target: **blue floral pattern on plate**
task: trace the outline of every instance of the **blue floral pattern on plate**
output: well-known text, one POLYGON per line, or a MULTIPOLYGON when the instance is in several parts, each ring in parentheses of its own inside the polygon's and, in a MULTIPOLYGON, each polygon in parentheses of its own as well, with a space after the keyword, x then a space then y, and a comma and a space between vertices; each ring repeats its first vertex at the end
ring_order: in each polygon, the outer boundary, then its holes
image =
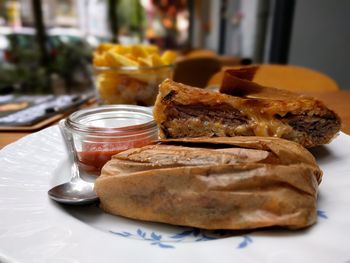
POLYGON ((169 244, 164 243, 162 240, 162 235, 160 234, 156 234, 156 233, 152 231, 151 234, 148 234, 145 230, 144 232, 141 228, 137 229, 136 234, 133 234, 129 232, 123 231, 125 232, 118 232, 110 231, 111 233, 124 237, 132 237, 140 239, 147 241, 149 241, 151 245, 155 245, 161 248, 174 248, 174 246, 169 244))
MULTIPOLYGON (((132 238, 147 241, 152 245, 157 246, 164 249, 172 248, 176 248, 175 244, 179 242, 186 242, 188 241, 197 242, 215 240, 226 237, 230 237, 237 236, 237 231, 235 236, 233 235, 234 231, 224 230, 212 230, 212 231, 195 228, 186 229, 180 232, 170 235, 165 236, 161 234, 157 233, 153 231, 149 231, 138 228, 135 233, 129 231, 125 231, 119 232, 110 230, 109 232, 116 235, 127 238, 132 238)), ((243 239, 236 248, 239 249, 243 249, 247 247, 253 243, 253 238, 249 235, 243 234, 238 236, 243 239)), ((325 211, 321 210, 317 210, 317 217, 324 219, 329 219, 325 211)))
POLYGON ((328 216, 327 216, 325 211, 321 210, 317 210, 317 216, 320 218, 324 219, 328 219, 328 216))
MULTIPOLYGON (((127 238, 133 238, 148 241, 152 245, 157 246, 161 248, 175 248, 176 243, 189 241, 196 242, 215 240, 226 237, 232 237, 233 231, 223 230, 214 230, 212 231, 199 229, 197 228, 187 229, 175 234, 167 236, 162 235, 153 231, 148 231, 138 228, 135 233, 130 232, 126 231, 121 232, 113 231, 109 231, 110 233, 127 238)), ((252 238, 247 235, 238 236, 244 239, 238 244, 237 248, 241 249, 246 247, 253 242, 252 238)))

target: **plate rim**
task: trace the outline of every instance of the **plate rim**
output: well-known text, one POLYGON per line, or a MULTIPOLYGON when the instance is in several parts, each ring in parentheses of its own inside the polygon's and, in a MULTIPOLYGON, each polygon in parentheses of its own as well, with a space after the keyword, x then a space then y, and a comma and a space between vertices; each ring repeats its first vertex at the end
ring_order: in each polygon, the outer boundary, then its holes
MULTIPOLYGON (((166 252, 147 245, 143 242, 136 242, 126 239, 116 239, 115 236, 102 232, 94 231, 94 241, 80 239, 85 233, 90 231, 92 227, 81 223, 76 217, 65 220, 66 228, 59 228, 62 226, 55 226, 45 225, 47 231, 52 233, 46 233, 45 237, 53 242, 58 246, 60 236, 55 239, 54 234, 58 234, 59 231, 73 231, 61 236, 61 240, 65 240, 65 242, 72 242, 79 249, 83 250, 93 246, 93 242, 105 242, 105 248, 98 247, 97 251, 107 253, 102 258, 107 260, 115 257, 115 255, 111 253, 116 243, 118 247, 126 249, 123 253, 121 251, 122 256, 130 262, 136 262, 145 257, 151 257, 153 253, 158 253, 161 260, 170 255, 176 256, 168 262, 175 262, 176 258, 180 259, 188 256, 190 250, 202 251, 204 254, 207 249, 206 244, 186 244, 186 246, 180 245, 174 255, 174 251, 170 252, 166 252), (125 252, 130 251, 130 246, 141 250, 143 257, 136 255, 131 255, 125 252)), ((0 150, 0 163, 12 163, 9 159, 8 154, 12 155, 18 148, 27 150, 26 147, 33 146, 33 143, 46 142, 51 147, 58 147, 57 152, 54 153, 53 159, 64 156, 64 151, 63 142, 60 137, 57 125, 55 125, 24 137, 0 150), (59 149, 61 144, 63 149, 59 149)), ((92 253, 88 253, 81 257, 72 251, 67 244, 60 244, 56 251, 51 252, 49 259, 52 255, 56 259, 67 259, 67 256, 78 259, 83 259, 90 260, 95 257, 92 253)), ((62 209, 56 209, 60 206, 52 201, 47 198, 40 201, 41 207, 48 208, 45 212, 46 219, 55 220, 65 217, 62 209)), ((1 248, 4 243, 4 230, 0 223, 0 260, 7 262, 16 262, 16 255, 9 255, 5 253, 9 252, 1 248)), ((342 132, 333 140, 346 140, 350 147, 350 136, 342 132)), ((46 177, 46 182, 38 187, 38 191, 46 191, 50 183, 50 178, 46 177)), ((246 255, 242 255, 241 251, 229 259, 238 258, 247 260, 246 255)), ((214 242, 224 247, 227 245, 222 240, 218 240, 214 242)), ((263 239, 267 236, 261 235, 263 231, 253 238, 263 239)), ((0 211, 4 211, 7 207, 0 203, 0 211)), ((54 169, 58 168, 59 163, 62 159, 56 161, 54 169)), ((207 262, 208 258, 202 257, 202 261, 207 262)), ((42 171, 43 174, 49 176, 49 172, 42 171)), ((33 157, 37 163, 40 159, 33 157)), ((217 246, 213 246, 214 250, 218 250, 217 246)), ((5 170, 14 168, 5 167, 5 170)), ((0 174, 0 179, 4 178, 0 174)), ((19 256, 19 260, 24 259, 19 256)), ((41 179, 34 178, 36 181, 41 179)))

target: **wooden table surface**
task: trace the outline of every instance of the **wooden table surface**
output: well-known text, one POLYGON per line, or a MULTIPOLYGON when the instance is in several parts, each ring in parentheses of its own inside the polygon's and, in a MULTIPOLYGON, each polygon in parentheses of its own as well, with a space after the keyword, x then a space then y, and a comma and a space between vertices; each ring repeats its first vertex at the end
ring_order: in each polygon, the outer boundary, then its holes
MULTIPOLYGON (((341 90, 341 91, 326 93, 312 93, 313 96, 319 99, 324 102, 327 106, 336 112, 341 117, 342 121, 342 131, 350 135, 350 90, 341 90)), ((0 134, 0 149, 10 143, 14 142, 22 137, 27 135, 32 132, 7 132, 9 131, 3 132, 3 130, 0 134)))

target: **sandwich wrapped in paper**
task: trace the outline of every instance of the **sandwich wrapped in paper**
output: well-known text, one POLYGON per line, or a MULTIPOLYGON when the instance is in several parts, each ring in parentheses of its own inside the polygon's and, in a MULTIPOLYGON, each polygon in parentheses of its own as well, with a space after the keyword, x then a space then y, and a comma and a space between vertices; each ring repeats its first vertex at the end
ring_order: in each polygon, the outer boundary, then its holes
POLYGON ((205 90, 185 85, 166 79, 160 86, 160 90, 154 108, 154 117, 160 129, 162 138, 206 137, 235 136, 273 136, 295 141, 306 147, 311 147, 328 143, 340 130, 341 122, 338 116, 321 102, 316 99, 273 88, 264 87, 250 81, 255 72, 254 68, 239 70, 227 70, 219 92, 205 90))
POLYGON ((322 173, 311 154, 299 144, 278 138, 266 137, 218 137, 214 138, 194 138, 165 140, 158 144, 127 150, 116 155, 103 167, 101 175, 96 181, 95 190, 100 199, 102 209, 109 213, 135 219, 158 222, 209 229, 249 229, 274 226, 278 226, 296 229, 312 225, 316 220, 316 206, 318 185, 321 180, 322 173))

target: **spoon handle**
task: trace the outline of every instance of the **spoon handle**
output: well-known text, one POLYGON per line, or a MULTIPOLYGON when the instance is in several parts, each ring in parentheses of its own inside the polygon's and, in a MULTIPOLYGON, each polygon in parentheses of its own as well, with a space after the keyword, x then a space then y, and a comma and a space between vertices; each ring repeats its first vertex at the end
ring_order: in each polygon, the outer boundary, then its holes
POLYGON ((59 127, 67 149, 69 154, 68 154, 70 159, 72 163, 72 169, 71 167, 72 177, 71 179, 72 181, 80 178, 79 171, 78 162, 78 158, 74 145, 73 137, 71 133, 69 132, 65 126, 65 119, 62 119, 58 124, 59 127))

